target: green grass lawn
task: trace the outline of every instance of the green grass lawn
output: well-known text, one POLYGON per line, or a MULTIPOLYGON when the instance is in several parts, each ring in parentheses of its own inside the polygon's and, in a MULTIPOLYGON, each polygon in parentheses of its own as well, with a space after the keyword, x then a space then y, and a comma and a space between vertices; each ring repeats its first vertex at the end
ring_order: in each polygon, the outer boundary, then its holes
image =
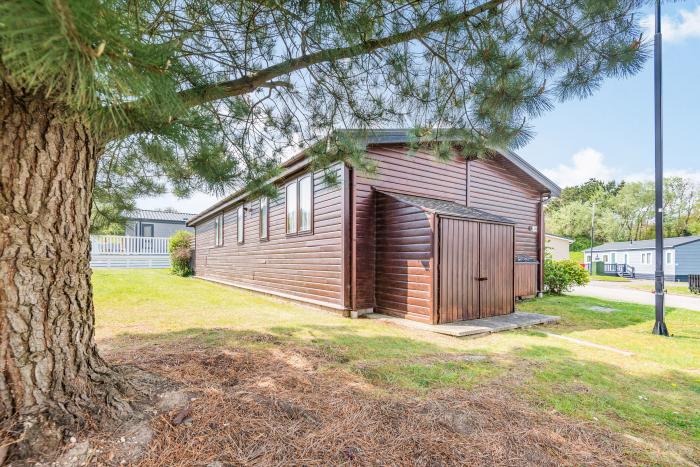
POLYGON ((461 339, 397 327, 372 320, 351 320, 332 313, 196 279, 172 276, 165 270, 96 270, 93 277, 98 344, 104 348, 117 349, 193 340, 214 346, 252 345, 264 348, 270 343, 240 339, 250 333, 264 333, 290 343, 306 346, 333 356, 330 371, 347 371, 389 393, 395 390, 415 391, 418 396, 434 389, 480 387, 507 376, 511 389, 525 395, 538 410, 556 412, 639 439, 639 448, 663 464, 675 464, 680 457, 697 463, 700 459, 700 312, 669 308, 667 322, 674 338, 652 337, 653 307, 604 301, 585 297, 550 297, 520 303, 518 309, 562 316, 561 323, 469 339, 461 339), (635 353, 632 357, 556 338, 547 333, 554 333, 635 353), (487 361, 466 361, 454 358, 464 354, 488 356, 487 361), (596 305, 615 309, 608 313, 589 309, 596 305))

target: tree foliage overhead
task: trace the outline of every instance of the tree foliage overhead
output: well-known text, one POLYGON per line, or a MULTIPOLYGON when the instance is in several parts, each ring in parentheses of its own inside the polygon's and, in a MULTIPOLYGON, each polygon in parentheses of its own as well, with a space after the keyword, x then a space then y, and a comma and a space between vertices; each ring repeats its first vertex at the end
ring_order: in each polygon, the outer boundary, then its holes
MULTIPOLYGON (((564 188, 560 198, 553 200, 546 208, 548 230, 576 239, 572 249, 578 251, 590 246, 592 210, 595 203, 595 244, 613 241, 641 240, 654 238, 654 183, 650 181, 640 182, 608 182, 592 179, 582 185, 564 188)), ((674 237, 700 234, 700 187, 692 180, 680 177, 667 177, 664 181, 664 234, 668 237, 674 237)))
MULTIPOLYGON (((0 70, 3 82, 64 104, 68 113, 88 119, 103 146, 98 182, 104 199, 127 204, 136 193, 162 191, 167 185, 183 196, 195 189, 217 193, 261 179, 275 171, 284 148, 309 144, 332 134, 333 128, 415 127, 417 141, 430 144, 441 129, 453 129, 470 155, 479 155, 492 146, 517 147, 531 138, 530 119, 551 108, 555 101, 590 95, 606 77, 630 75, 639 69, 646 54, 635 15, 641 0, 451 0, 417 1, 342 0, 326 1, 298 0, 4 0, 0 5, 0 70)), ((436 154, 446 149, 434 143, 436 154)), ((349 145, 331 142, 335 148, 349 145)))

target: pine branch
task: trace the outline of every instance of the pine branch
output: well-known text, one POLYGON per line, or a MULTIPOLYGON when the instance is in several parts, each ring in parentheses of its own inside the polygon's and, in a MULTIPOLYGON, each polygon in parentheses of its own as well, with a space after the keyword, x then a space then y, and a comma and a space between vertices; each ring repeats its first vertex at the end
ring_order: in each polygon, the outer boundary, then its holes
MULTIPOLYGON (((441 31, 487 11, 497 8, 510 0, 491 0, 476 7, 457 13, 447 15, 439 19, 411 29, 380 38, 367 40, 354 45, 323 50, 284 61, 249 75, 233 80, 193 87, 179 92, 178 96, 184 110, 221 99, 246 94, 260 87, 268 87, 281 85, 271 81, 275 79, 320 63, 340 60, 354 57, 413 40, 424 38, 431 33, 441 31)), ((171 123, 178 117, 173 115, 169 121, 149 122, 149 125, 128 125, 124 128, 108 131, 114 138, 123 137, 136 132, 148 131, 152 127, 157 128, 171 123)), ((125 122, 131 122, 130 114, 134 113, 142 104, 138 101, 134 101, 109 110, 114 114, 125 115, 125 122)))

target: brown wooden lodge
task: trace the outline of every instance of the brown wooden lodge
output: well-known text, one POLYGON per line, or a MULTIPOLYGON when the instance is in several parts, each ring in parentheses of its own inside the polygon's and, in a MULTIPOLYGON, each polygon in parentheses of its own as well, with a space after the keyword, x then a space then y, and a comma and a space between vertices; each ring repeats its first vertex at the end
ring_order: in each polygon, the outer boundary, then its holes
POLYGON ((440 161, 426 152, 409 150, 406 130, 378 130, 365 137, 367 156, 377 163, 377 172, 369 175, 339 161, 332 167, 340 181, 329 185, 322 171, 312 173, 304 151, 286 162, 282 173, 271 181, 280 187, 279 199, 255 198, 246 192, 235 193, 187 221, 195 230, 195 273, 197 277, 357 314, 373 311, 433 324, 513 313, 516 297, 532 296, 541 291, 544 248, 543 204, 561 191, 554 183, 514 153, 500 150, 487 159, 440 161))

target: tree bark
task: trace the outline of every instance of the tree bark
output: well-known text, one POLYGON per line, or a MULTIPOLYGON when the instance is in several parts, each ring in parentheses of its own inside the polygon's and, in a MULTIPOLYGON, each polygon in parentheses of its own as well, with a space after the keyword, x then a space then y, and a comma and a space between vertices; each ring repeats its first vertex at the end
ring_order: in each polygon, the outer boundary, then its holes
POLYGON ((89 223, 99 145, 87 126, 65 108, 38 95, 25 95, 0 82, 0 417, 6 430, 10 430, 21 442, 15 443, 15 452, 22 451, 26 455, 53 449, 61 443, 65 428, 81 424, 89 417, 129 413, 130 407, 123 395, 128 388, 117 371, 109 367, 97 353, 94 335, 94 311, 91 285, 89 223))

